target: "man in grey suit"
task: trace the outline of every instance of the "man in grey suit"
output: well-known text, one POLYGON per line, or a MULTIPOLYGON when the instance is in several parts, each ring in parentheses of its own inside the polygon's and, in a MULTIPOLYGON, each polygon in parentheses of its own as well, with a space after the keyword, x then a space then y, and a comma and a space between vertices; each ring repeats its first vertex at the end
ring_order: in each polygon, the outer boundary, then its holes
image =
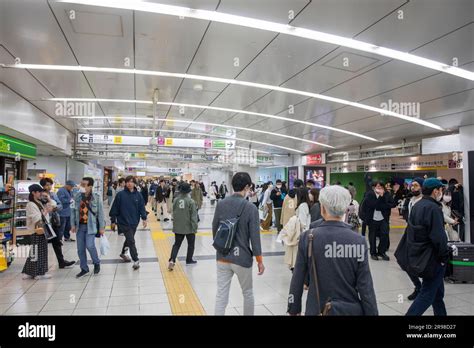
POLYGON ((378 315, 376 300, 371 274, 369 269, 367 244, 364 238, 351 230, 350 226, 344 223, 344 215, 351 201, 351 197, 347 189, 336 185, 323 188, 320 193, 321 213, 325 221, 319 221, 319 226, 303 233, 299 241, 297 258, 291 282, 288 303, 288 314, 293 315, 301 315, 301 304, 304 285, 309 282, 309 288, 306 305, 305 315, 319 315, 329 301, 332 307, 328 315, 378 315), (312 257, 308 257, 310 234, 312 235, 312 257), (313 256, 316 271, 317 283, 315 279, 313 269, 313 256), (319 288, 319 304, 317 291, 319 288))

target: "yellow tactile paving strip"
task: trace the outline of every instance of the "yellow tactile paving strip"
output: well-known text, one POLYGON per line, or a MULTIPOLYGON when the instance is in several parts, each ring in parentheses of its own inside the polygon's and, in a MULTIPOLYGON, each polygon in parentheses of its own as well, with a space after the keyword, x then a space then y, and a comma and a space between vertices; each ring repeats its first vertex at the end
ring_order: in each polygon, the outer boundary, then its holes
POLYGON ((172 244, 171 246, 169 237, 170 233, 164 233, 154 214, 150 214, 148 219, 152 238, 157 256, 159 261, 160 270, 161 270, 169 301, 173 315, 207 315, 200 301, 187 277, 186 273, 183 270, 178 260, 172 272, 168 271, 168 260, 171 253, 172 244))

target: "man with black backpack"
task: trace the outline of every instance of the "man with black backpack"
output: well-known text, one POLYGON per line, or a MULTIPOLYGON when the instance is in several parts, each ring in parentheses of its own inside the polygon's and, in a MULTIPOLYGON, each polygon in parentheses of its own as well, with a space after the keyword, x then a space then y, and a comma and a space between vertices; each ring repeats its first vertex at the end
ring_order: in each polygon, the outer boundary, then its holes
POLYGON ((212 225, 214 245, 217 251, 216 255, 217 263, 217 289, 215 315, 224 315, 228 302, 232 276, 236 274, 240 284, 244 300, 244 315, 254 315, 254 300, 252 280, 253 255, 256 259, 258 268, 258 275, 263 274, 265 269, 262 257, 260 234, 259 215, 256 206, 245 199, 250 189, 252 182, 250 175, 245 172, 237 172, 232 179, 233 195, 228 197, 217 204, 212 225), (230 239, 230 243, 219 243, 230 239))

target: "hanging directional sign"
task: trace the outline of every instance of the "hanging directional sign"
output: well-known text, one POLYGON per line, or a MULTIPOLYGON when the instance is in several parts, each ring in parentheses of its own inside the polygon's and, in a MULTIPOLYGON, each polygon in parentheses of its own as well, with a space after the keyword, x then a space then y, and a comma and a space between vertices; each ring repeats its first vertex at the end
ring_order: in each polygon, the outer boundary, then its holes
MULTIPOLYGON (((158 146, 173 147, 203 148, 224 149, 235 149, 235 140, 217 139, 175 138, 158 137, 155 141, 158 146)), ((146 146, 150 145, 151 137, 129 136, 98 134, 78 134, 78 143, 101 144, 133 145, 141 145, 146 146)))

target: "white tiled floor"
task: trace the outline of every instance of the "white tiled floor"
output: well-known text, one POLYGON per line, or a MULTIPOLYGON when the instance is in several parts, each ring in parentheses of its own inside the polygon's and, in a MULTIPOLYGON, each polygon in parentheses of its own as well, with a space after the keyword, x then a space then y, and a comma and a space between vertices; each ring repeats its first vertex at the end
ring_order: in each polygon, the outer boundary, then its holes
MULTIPOLYGON (((72 269, 59 270, 51 246, 49 252, 50 272, 54 278, 47 280, 23 280, 20 273, 25 259, 17 259, 8 270, 0 274, 0 314, 15 315, 171 315, 171 310, 149 230, 138 230, 136 237, 137 245, 142 263, 139 271, 132 271, 131 264, 117 263, 109 263, 118 259, 124 238, 110 231, 105 232, 112 246, 107 256, 102 258, 101 272, 98 276, 88 275, 80 279, 74 277, 80 271, 77 265, 72 269)), ((258 276, 254 265, 254 273, 255 315, 285 315, 287 306, 286 301, 291 275, 281 255, 264 256, 266 270, 264 275, 258 276)), ((412 292, 411 282, 392 257, 391 261, 370 261, 370 265, 377 297, 379 311, 381 315, 403 315, 411 303, 405 297, 412 292)), ((195 255, 199 264, 184 267, 187 276, 207 313, 213 315, 216 290, 215 254, 211 244, 211 236, 197 236, 195 255)), ((474 284, 445 284, 446 294, 445 299, 448 315, 474 315, 474 284)), ((238 281, 234 279, 231 288, 229 304, 226 315, 241 315, 243 303, 238 281)), ((199 232, 210 232, 213 215, 213 209, 207 202, 199 213, 201 220, 199 227, 199 232)), ((276 234, 261 234, 263 253, 283 251, 283 247, 275 242, 276 234)), ((67 259, 77 260, 75 243, 65 243, 63 251, 67 259)), ((392 229, 391 234, 391 256, 401 236, 401 230, 392 229)), ((178 254, 182 257, 186 255, 186 241, 178 254)), ((171 222, 162 222, 163 228, 169 230, 172 226, 171 222)), ((169 242, 173 243, 173 235, 170 235, 169 242)), ((431 309, 425 314, 432 315, 431 309)))

